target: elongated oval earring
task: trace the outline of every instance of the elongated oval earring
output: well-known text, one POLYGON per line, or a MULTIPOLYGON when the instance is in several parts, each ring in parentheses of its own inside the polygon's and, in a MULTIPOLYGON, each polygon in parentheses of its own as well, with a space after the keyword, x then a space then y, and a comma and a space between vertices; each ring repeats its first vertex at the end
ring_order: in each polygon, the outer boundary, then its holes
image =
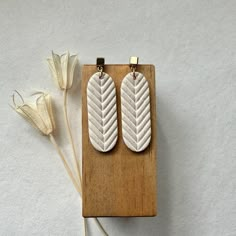
POLYGON ((121 84, 121 103, 122 125, 122 134, 124 142, 128 148, 135 152, 140 152, 146 149, 150 143, 151 137, 151 127, 150 104, 150 95, 149 86, 148 82, 143 74, 139 72, 135 72, 138 64, 138 57, 130 57, 130 67, 132 71, 125 76, 121 84))
POLYGON ((104 72, 104 65, 105 61, 104 58, 97 58, 97 66, 98 72, 92 75, 88 82, 87 87, 87 98, 88 120, 89 137, 91 143, 96 150, 103 152, 107 152, 111 150, 115 145, 117 141, 118 136, 117 117, 116 92, 115 84, 113 80, 109 75, 104 72))

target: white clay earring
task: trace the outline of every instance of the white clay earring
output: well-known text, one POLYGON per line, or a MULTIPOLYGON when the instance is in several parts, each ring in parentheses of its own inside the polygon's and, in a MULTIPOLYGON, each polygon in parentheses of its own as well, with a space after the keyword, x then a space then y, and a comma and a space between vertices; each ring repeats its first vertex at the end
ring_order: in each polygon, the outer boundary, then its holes
POLYGON ((104 67, 105 59, 103 58, 97 58, 97 70, 99 71, 92 75, 88 82, 87 87, 87 100, 88 118, 88 122, 89 138, 91 143, 95 149, 101 152, 107 152, 111 150, 115 145, 117 141, 118 136, 117 117, 116 92, 115 84, 112 78, 107 74, 103 71, 104 67))
POLYGON ((151 137, 151 126, 150 103, 150 95, 149 86, 148 82, 143 74, 139 72, 136 72, 138 61, 138 57, 130 57, 130 67, 132 71, 125 76, 121 84, 121 103, 122 125, 122 134, 124 142, 128 148, 135 152, 140 152, 146 149, 150 143, 151 137))

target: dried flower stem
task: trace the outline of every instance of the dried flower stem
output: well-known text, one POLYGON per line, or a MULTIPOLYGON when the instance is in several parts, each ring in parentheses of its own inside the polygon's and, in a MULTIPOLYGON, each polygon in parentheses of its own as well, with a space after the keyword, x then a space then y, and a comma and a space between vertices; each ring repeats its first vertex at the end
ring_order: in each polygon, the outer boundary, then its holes
MULTIPOLYGON (((67 108, 67 98, 68 92, 66 88, 63 93, 63 105, 64 119, 66 127, 67 132, 72 149, 73 153, 73 158, 76 169, 76 174, 78 175, 79 179, 79 184, 82 190, 82 180, 80 169, 80 168, 76 153, 75 148, 75 146, 72 134, 71 129, 69 122, 67 108)), ((81 192, 81 198, 82 196, 82 191, 81 192)))
POLYGON ((94 218, 95 221, 97 225, 100 230, 104 235, 105 236, 109 236, 105 230, 100 222, 97 218, 94 218))
POLYGON ((84 220, 84 235, 87 236, 88 235, 87 228, 87 221, 85 217, 84 220))
POLYGON ((79 194, 81 194, 81 190, 78 185, 78 184, 66 160, 63 153, 62 152, 53 135, 51 133, 49 136, 50 140, 54 146, 60 157, 67 172, 72 181, 72 182, 74 185, 79 194))
MULTIPOLYGON (((73 173, 70 168, 65 158, 63 153, 62 152, 53 135, 51 134, 50 133, 49 138, 59 155, 68 174, 71 179, 73 184, 74 184, 74 186, 80 195, 81 195, 81 190, 74 176, 73 177, 73 173)), ((85 236, 87 236, 87 222, 85 218, 83 218, 84 220, 84 230, 85 236)))

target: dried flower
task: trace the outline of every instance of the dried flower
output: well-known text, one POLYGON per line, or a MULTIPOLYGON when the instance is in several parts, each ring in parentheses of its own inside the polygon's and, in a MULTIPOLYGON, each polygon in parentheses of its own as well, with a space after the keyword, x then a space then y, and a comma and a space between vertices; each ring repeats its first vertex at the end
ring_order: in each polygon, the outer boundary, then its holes
MULTIPOLYGON (((36 100, 32 103, 26 103, 20 94, 16 91, 18 95, 22 102, 21 104, 15 102, 15 93, 13 96, 13 109, 22 116, 28 121, 38 130, 44 135, 47 136, 53 145, 61 159, 62 162, 78 193, 82 196, 82 191, 81 178, 80 167, 75 150, 75 146, 71 130, 69 123, 67 111, 67 99, 68 91, 72 86, 74 77, 74 73, 76 65, 78 61, 77 55, 70 56, 69 52, 66 53, 60 56, 52 52, 52 58, 47 59, 53 78, 58 86, 63 92, 63 109, 64 117, 66 128, 72 148, 74 160, 76 175, 72 172, 74 172, 63 152, 60 147, 57 143, 54 137, 53 132, 55 129, 55 125, 52 108, 51 98, 49 94, 44 93, 40 92, 33 95, 37 95, 36 100)), ((102 225, 96 217, 95 221, 98 227, 104 235, 108 235, 102 225)), ((87 235, 87 222, 84 217, 84 224, 85 236, 87 235)))
POLYGON ((22 104, 18 105, 15 101, 15 94, 13 94, 13 98, 14 110, 28 121, 38 130, 44 135, 48 135, 52 134, 55 129, 55 125, 53 113, 52 108, 51 96, 48 94, 41 92, 40 92, 33 94, 37 96, 34 103, 25 103, 25 102, 21 95, 16 91, 16 92, 19 96, 21 98, 22 104))
POLYGON ((73 160, 77 177, 78 179, 80 188, 82 189, 82 180, 79 162, 79 158, 77 156, 75 144, 72 133, 71 128, 69 121, 67 108, 68 94, 68 89, 72 88, 75 67, 78 62, 78 59, 76 55, 72 56, 71 57, 69 52, 68 52, 60 56, 52 52, 52 58, 47 60, 53 77, 54 79, 57 83, 59 87, 59 88, 63 90, 63 108, 64 120, 66 129, 68 136, 69 141, 71 145, 73 154, 73 160))
POLYGON ((75 67, 78 62, 78 60, 77 55, 74 55, 70 56, 69 52, 66 53, 60 56, 52 52, 52 58, 49 58, 47 59, 52 76, 55 81, 58 85, 60 89, 64 90, 69 89, 72 87, 74 74, 75 67))

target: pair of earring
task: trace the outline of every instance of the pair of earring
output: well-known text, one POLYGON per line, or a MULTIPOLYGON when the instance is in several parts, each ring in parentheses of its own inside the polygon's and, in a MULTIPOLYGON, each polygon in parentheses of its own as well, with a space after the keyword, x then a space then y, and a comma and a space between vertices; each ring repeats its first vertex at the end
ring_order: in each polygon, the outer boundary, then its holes
MULTIPOLYGON (((130 57, 130 64, 131 72, 126 75, 122 80, 120 89, 121 101, 122 134, 123 140, 127 147, 134 152, 141 152, 147 148, 151 139, 151 126, 150 103, 150 94, 148 82, 143 74, 137 71, 138 57, 130 57)), ((109 152, 116 144, 118 137, 117 107, 116 100, 116 89, 115 84, 111 76, 104 72, 104 65, 105 61, 104 58, 97 58, 97 72, 90 77, 87 86, 87 98, 88 120, 88 125, 90 142, 96 150, 103 152, 109 152)))

